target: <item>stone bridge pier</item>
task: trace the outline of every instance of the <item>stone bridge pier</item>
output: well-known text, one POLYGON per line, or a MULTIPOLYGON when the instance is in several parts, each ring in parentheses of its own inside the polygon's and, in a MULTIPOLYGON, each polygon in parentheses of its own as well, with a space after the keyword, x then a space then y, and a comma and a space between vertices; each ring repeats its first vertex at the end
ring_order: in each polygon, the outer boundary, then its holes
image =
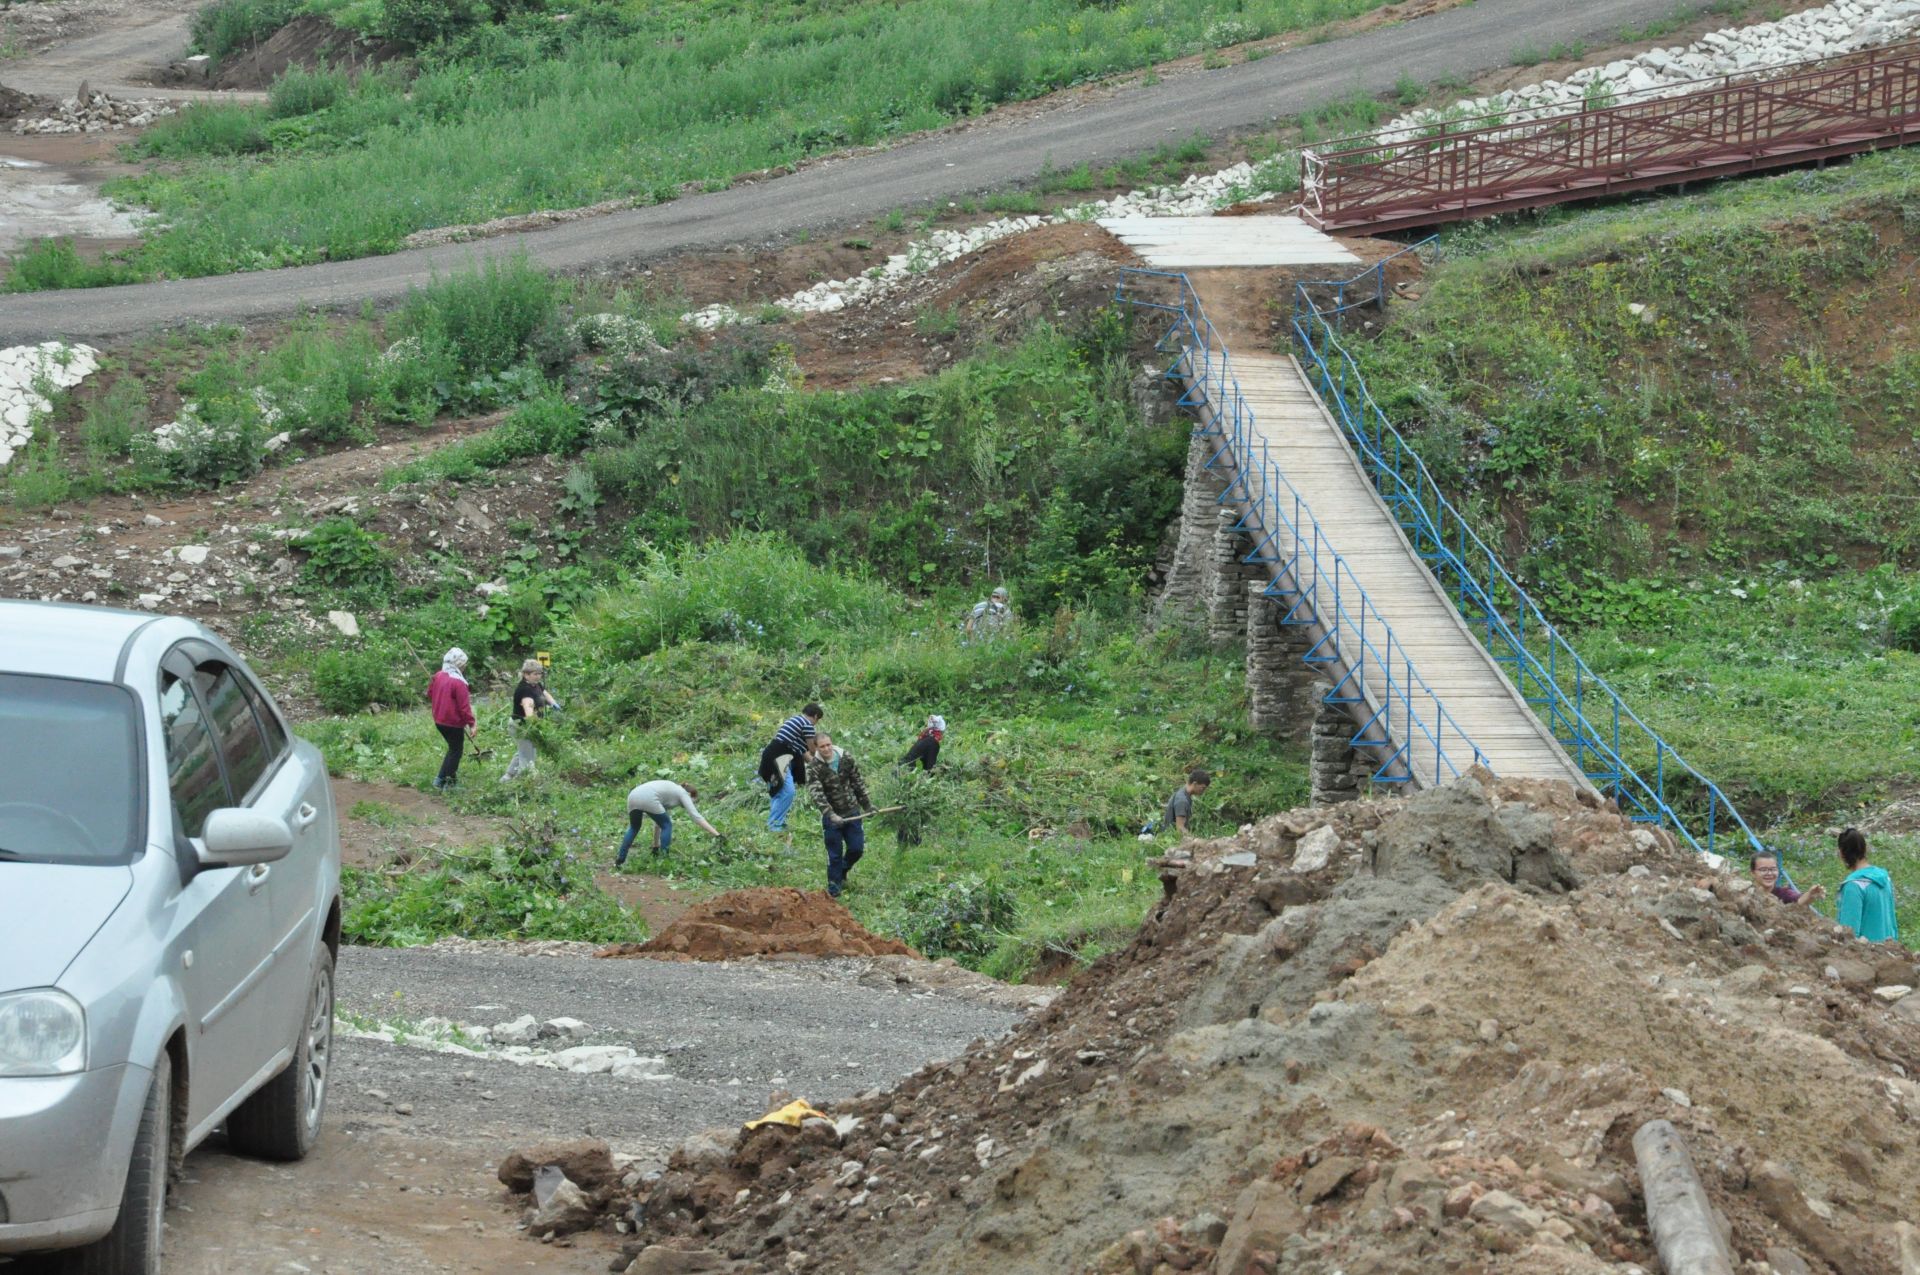
POLYGON ((1197 436, 1190 446, 1178 535, 1161 594, 1154 601, 1154 623, 1161 626, 1184 626, 1203 633, 1215 651, 1243 653, 1250 727, 1310 747, 1312 802, 1323 805, 1353 799, 1365 791, 1373 766, 1348 745, 1355 724, 1343 707, 1323 702, 1331 686, 1304 660, 1309 644, 1303 628, 1280 623, 1286 607, 1262 595, 1271 577, 1269 566, 1243 561, 1255 548, 1252 537, 1233 528, 1244 510, 1239 502, 1219 500, 1234 472, 1225 460, 1209 470, 1206 463, 1218 445, 1217 440, 1197 436))

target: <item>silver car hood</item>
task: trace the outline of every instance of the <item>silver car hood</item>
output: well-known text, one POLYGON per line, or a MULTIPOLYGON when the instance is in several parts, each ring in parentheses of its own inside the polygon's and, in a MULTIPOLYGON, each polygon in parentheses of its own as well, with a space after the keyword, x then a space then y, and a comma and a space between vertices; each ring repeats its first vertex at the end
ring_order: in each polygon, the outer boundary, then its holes
POLYGON ((0 992, 53 985, 127 896, 134 878, 130 866, 112 866, 0 862, 0 992))

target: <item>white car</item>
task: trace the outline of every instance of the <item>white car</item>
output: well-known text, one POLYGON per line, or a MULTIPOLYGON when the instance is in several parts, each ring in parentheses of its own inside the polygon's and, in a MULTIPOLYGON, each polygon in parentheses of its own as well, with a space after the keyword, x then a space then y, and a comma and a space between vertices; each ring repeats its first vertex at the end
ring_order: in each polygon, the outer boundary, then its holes
POLYGON ((0 600, 0 1255, 50 1253, 33 1268, 94 1275, 156 1275, 168 1174, 186 1152, 222 1125, 233 1148, 285 1161, 305 1156, 320 1133, 331 1050, 334 966, 341 924, 338 832, 326 767, 317 749, 292 735, 276 706, 232 649, 194 621, 89 607, 0 600))

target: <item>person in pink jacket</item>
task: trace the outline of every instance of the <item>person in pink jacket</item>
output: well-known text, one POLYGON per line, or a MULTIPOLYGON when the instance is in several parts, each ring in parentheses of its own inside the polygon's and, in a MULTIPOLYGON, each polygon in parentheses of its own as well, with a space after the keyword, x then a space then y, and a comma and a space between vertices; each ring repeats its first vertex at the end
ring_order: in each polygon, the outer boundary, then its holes
POLYGON ((431 678, 429 694, 434 723, 446 742, 446 752, 433 787, 443 790, 454 786, 463 753, 465 740, 473 735, 477 723, 471 704, 470 690, 463 673, 469 659, 462 649, 455 647, 443 654, 442 669, 431 678))

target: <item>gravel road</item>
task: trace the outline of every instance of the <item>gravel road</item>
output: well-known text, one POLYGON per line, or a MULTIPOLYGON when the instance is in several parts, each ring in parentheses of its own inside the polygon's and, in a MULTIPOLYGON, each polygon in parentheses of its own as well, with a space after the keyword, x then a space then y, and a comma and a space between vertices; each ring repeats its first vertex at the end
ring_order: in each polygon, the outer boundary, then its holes
POLYGON ((645 1055, 664 1056, 670 1080, 617 1080, 359 1041, 344 1041, 336 1093, 349 1117, 366 1106, 369 1087, 413 1108, 410 1129, 437 1138, 489 1140, 500 1135, 602 1136, 618 1149, 656 1155, 694 1130, 762 1115, 769 1090, 777 1086, 814 1101, 829 1101, 888 1084, 931 1059, 954 1055, 974 1037, 996 1035, 1012 1022, 1009 1011, 947 994, 907 990, 856 961, 723 965, 347 948, 339 964, 340 1009, 359 1016, 415 1021, 432 1015, 485 1026, 525 1015, 579 1018, 592 1030, 585 1043, 626 1045, 645 1055))
MULTIPOLYGON (((666 1057, 672 1080, 623 1080, 447 1055, 366 1040, 338 1040, 322 1143, 305 1162, 277 1165, 227 1154, 217 1138, 189 1156, 167 1213, 167 1275, 504 1275, 536 1269, 543 1275, 582 1275, 607 1269, 615 1237, 590 1234, 552 1245, 538 1245, 519 1231, 519 1207, 492 1177, 499 1158, 514 1147, 591 1135, 655 1164, 688 1133, 761 1115, 774 1076, 811 1101, 828 1102, 883 1084, 1010 1026, 1015 1014, 958 994, 897 983, 893 973, 854 961, 720 965, 516 956, 488 953, 348 948, 340 956, 338 986, 342 1012, 391 1020, 439 1016, 488 1024, 528 1015, 582 1019, 597 1043, 620 1043, 666 1057)), ((32 1267, 0 1262, 5 1275, 34 1275, 32 1267)))
POLYGON ((1218 137, 1262 125, 1354 91, 1385 92, 1404 74, 1423 84, 1450 74, 1470 76, 1508 64, 1516 45, 1613 39, 1621 29, 1673 15, 1675 0, 1480 0, 1435 14, 1215 71, 1168 77, 1156 85, 1128 88, 1098 101, 947 131, 888 150, 814 165, 788 177, 733 186, 728 190, 483 241, 407 251, 388 256, 254 273, 110 288, 11 296, 0 310, 0 345, 58 337, 81 339, 119 336, 186 322, 247 322, 311 307, 337 308, 393 298, 473 260, 522 253, 555 270, 588 270, 653 259, 677 252, 766 242, 1032 179, 1047 166, 1102 165, 1199 132, 1218 137))

